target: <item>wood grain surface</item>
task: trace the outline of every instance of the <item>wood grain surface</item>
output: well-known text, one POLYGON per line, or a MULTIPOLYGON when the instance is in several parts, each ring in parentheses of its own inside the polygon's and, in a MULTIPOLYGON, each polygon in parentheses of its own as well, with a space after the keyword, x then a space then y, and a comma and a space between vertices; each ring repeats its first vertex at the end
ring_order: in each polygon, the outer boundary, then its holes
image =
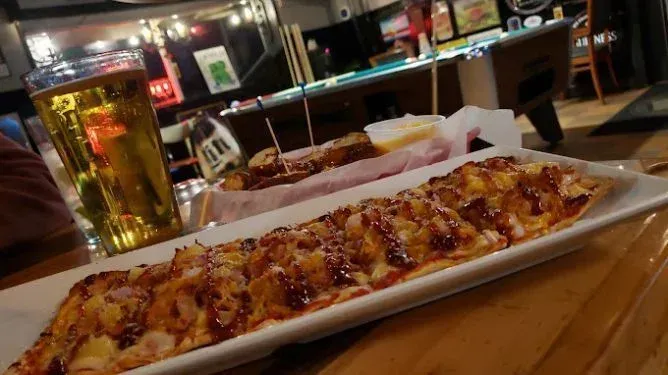
MULTIPOLYGON (((631 220, 600 233, 580 250, 481 286, 403 313, 310 343, 286 346, 269 357, 225 372, 231 374, 557 374, 659 374, 668 372, 668 278, 666 246, 668 242, 668 210, 631 220)), ((89 262, 86 248, 74 241, 73 248, 0 279, 1 289, 89 262)))

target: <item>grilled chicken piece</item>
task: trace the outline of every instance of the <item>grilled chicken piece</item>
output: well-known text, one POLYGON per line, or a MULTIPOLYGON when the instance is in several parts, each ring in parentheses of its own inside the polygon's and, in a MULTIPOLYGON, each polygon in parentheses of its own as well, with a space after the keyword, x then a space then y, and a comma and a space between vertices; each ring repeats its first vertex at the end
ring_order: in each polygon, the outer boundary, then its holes
POLYGON ((251 158, 248 164, 249 169, 252 174, 259 177, 271 177, 277 174, 285 172, 285 169, 279 159, 279 155, 278 151, 274 146, 260 151, 251 158))
POLYGON ((333 142, 332 146, 327 148, 318 147, 314 152, 297 160, 286 160, 291 173, 287 173, 284 165, 280 159, 278 151, 275 147, 266 148, 253 156, 248 164, 249 172, 236 172, 228 175, 219 186, 225 191, 256 190, 278 185, 295 183, 310 176, 360 160, 380 156, 366 134, 362 133, 350 133, 345 136, 333 142))
POLYGON ((344 165, 363 159, 379 156, 378 152, 371 142, 368 136, 363 133, 350 133, 345 136, 335 141, 332 146, 320 161, 323 169, 327 169, 344 165))
POLYGON ((225 176, 224 180, 219 184, 219 187, 226 191, 238 191, 247 190, 255 184, 254 179, 250 173, 246 171, 236 171, 225 176))
POLYGON ((261 178, 259 182, 248 189, 249 190, 258 190, 274 186, 288 184, 292 184, 311 176, 310 172, 303 171, 299 171, 288 174, 281 174, 268 178, 261 178))

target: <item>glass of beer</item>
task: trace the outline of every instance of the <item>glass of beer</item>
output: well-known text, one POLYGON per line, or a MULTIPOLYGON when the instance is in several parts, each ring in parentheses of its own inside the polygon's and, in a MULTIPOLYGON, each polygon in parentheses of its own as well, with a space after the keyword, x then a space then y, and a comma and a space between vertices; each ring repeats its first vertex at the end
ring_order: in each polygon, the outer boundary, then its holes
POLYGON ((141 50, 111 52, 58 63, 32 71, 23 76, 23 82, 82 201, 87 214, 110 255, 121 253, 176 237, 182 232, 182 224, 167 164, 156 115, 151 102, 146 71, 141 50))

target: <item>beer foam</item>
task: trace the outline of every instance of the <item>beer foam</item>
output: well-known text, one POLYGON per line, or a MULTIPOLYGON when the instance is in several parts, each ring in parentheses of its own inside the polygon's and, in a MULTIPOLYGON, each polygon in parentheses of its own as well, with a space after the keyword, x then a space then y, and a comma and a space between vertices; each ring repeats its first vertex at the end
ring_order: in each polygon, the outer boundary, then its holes
POLYGON ((28 96, 32 99, 41 96, 47 97, 72 93, 94 88, 103 85, 119 81, 118 76, 123 76, 123 79, 139 79, 143 78, 147 80, 146 70, 143 68, 134 68, 132 69, 116 70, 116 71, 88 76, 61 83, 50 87, 35 91, 28 96), (89 81, 94 81, 95 85, 87 84, 89 81))

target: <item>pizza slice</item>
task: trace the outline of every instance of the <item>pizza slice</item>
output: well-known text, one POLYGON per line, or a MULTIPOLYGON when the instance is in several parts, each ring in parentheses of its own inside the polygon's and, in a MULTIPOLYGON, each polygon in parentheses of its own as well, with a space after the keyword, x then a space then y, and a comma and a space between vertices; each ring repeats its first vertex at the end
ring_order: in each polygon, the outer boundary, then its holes
POLYGON ((137 268, 130 271, 129 287, 145 291, 146 296, 142 301, 141 308, 125 326, 125 332, 117 341, 118 351, 111 360, 106 372, 120 372, 164 359, 212 343, 213 339, 208 329, 207 311, 204 299, 205 282, 206 248, 198 243, 187 248, 177 249, 173 261, 150 267, 137 268))
POLYGON ((251 238, 212 247, 206 252, 206 295, 208 302, 208 322, 210 331, 215 341, 221 341, 246 333, 248 316, 250 312, 250 298, 248 290, 248 276, 246 265, 250 252, 255 248, 256 240, 251 238))
POLYGON ((398 282, 407 280, 500 250, 507 246, 507 239, 495 231, 486 229, 481 231, 461 218, 456 211, 418 196, 407 198, 397 196, 391 199, 385 198, 366 200, 362 203, 363 210, 349 218, 346 231, 347 241, 346 248, 355 253, 358 261, 368 269, 369 280, 376 290, 398 282))
POLYGON ((562 168, 556 163, 542 162, 519 165, 511 158, 493 158, 477 163, 467 163, 446 176, 434 178, 416 190, 458 211, 462 217, 480 229, 493 229, 506 236, 511 244, 521 243, 571 225, 599 199, 604 196, 612 187, 612 180, 605 178, 584 176, 572 168, 562 168))
POLYGON ((88 352, 96 350, 92 347, 100 347, 105 361, 109 356, 111 351, 104 347, 109 340, 103 337, 98 340, 99 324, 106 328, 116 329, 119 321, 123 317, 123 313, 117 310, 118 305, 114 303, 107 303, 107 299, 111 300, 115 292, 122 288, 127 279, 128 272, 115 271, 91 275, 78 283, 71 289, 68 296, 60 307, 57 314, 52 323, 40 336, 37 342, 15 363, 8 369, 7 374, 39 373, 54 374, 62 374, 87 368, 103 366, 105 364, 91 363, 88 352))
MULTIPOLYGON (((249 327, 255 329, 323 307, 323 303, 334 293, 341 293, 342 289, 355 288, 365 279, 359 268, 350 259, 343 249, 343 242, 340 229, 331 215, 326 215, 321 218, 308 223, 289 228, 279 228, 260 238, 255 249, 250 255, 247 269, 250 278, 249 289, 252 313, 249 318, 249 327)), ((345 215, 344 211, 332 215, 345 215)))

